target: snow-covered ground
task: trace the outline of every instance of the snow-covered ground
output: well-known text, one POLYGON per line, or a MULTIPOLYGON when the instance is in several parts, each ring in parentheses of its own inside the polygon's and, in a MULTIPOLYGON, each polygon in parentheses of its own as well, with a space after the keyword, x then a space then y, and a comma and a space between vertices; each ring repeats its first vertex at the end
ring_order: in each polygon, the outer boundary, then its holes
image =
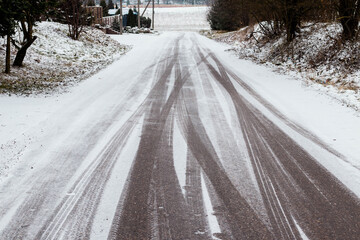
MULTIPOLYGON (((123 45, 133 45, 132 50, 109 66, 61 94, 41 95, 28 97, 0 95, 0 184, 5 184, 11 175, 24 176, 24 180, 51 162, 51 156, 60 161, 53 169, 55 173, 62 165, 63 153, 76 156, 77 152, 71 150, 82 152, 87 158, 72 163, 80 165, 68 170, 73 172, 69 186, 87 169, 93 165, 92 161, 121 127, 128 120, 150 91, 152 80, 140 75, 147 69, 151 71, 155 56, 159 56, 162 46, 166 46, 169 40, 180 35, 176 32, 165 32, 158 35, 133 34, 115 35, 110 37, 123 45), (80 142, 84 136, 89 136, 89 142, 80 142), (137 84, 141 85, 141 89, 132 87, 137 84), (40 160, 31 156, 41 156, 40 160), (116 110, 121 109, 120 115, 116 110)), ((237 75, 283 114, 291 120, 313 133, 328 145, 344 155, 343 159, 337 158, 328 153, 329 158, 323 157, 325 151, 312 142, 295 134, 253 97, 234 82, 238 91, 248 99, 272 121, 293 138, 327 169, 359 197, 360 193, 360 136, 360 113, 318 89, 318 85, 308 84, 301 77, 274 72, 272 68, 254 63, 249 60, 241 60, 230 51, 228 44, 216 42, 197 34, 192 40, 198 41, 201 46, 211 49, 224 65, 234 70, 237 75)), ((94 219, 95 225, 91 238, 96 239, 105 239, 110 229, 110 223, 116 208, 116 200, 120 198, 122 190, 126 187, 127 176, 139 144, 141 132, 142 119, 130 135, 119 158, 109 179, 110 184, 106 188, 97 214, 94 219)), ((178 127, 175 123, 174 140, 174 151, 175 167, 179 176, 185 174, 186 145, 178 127)), ((210 192, 203 186, 203 193, 212 233, 219 232, 219 225, 213 214, 215 210, 209 198, 210 192)), ((10 211, 0 222, 0 232, 8 223, 17 208, 22 204, 23 198, 19 197, 10 211)), ((209 114, 204 97, 200 95, 199 99, 201 116, 209 114)), ((217 96, 221 96, 223 108, 227 109, 226 96, 215 86, 217 96)), ((230 111, 224 111, 225 120, 231 119, 230 111)), ((27 192, 27 183, 20 187, 19 191, 27 192)), ((216 134, 213 129, 207 129, 212 137, 216 134)), ((80 197, 74 192, 65 192, 74 197, 80 197)), ((181 186, 185 186, 185 179, 179 178, 181 186)), ((49 199, 62 199, 57 196, 50 196, 49 199)), ((214 146, 219 153, 219 146, 214 146)), ((211 119, 200 119, 205 122, 211 119)))
MULTIPOLYGON (((34 28, 34 35, 38 37, 28 50, 24 62, 24 66, 20 68, 12 67, 10 74, 3 74, 5 57, 0 57, 0 93, 18 93, 22 94, 41 93, 50 93, 62 86, 71 85, 90 76, 120 57, 128 48, 113 40, 98 29, 85 28, 78 41, 73 40, 68 37, 68 25, 51 22, 41 22, 34 28)), ((5 44, 0 47, 0 53, 5 55, 5 44)), ((15 57, 16 50, 13 46, 12 51, 12 62, 15 57)), ((17 36, 20 41, 21 36, 17 36)))
MULTIPOLYGON (((155 8, 155 30, 164 31, 194 31, 210 29, 210 26, 206 19, 206 15, 208 11, 208 7, 173 7, 171 8, 155 8)), ((151 18, 152 14, 152 9, 148 8, 143 16, 151 18)))
MULTIPOLYGON (((138 106, 150 89, 151 80, 145 81, 139 98, 134 100, 131 104, 126 102, 134 80, 141 78, 139 73, 148 66, 138 66, 138 59, 147 64, 153 63, 153 56, 158 56, 159 49, 167 44, 168 39, 173 37, 178 33, 166 32, 159 35, 129 34, 110 36, 122 45, 133 45, 132 50, 109 66, 62 94, 30 96, 31 97, 0 95, 0 184, 20 168, 23 174, 28 174, 33 167, 37 170, 48 161, 45 157, 58 154, 58 146, 66 147, 71 145, 80 146, 79 150, 88 148, 92 144, 96 145, 89 153, 90 157, 104 146, 117 130, 131 115, 133 110, 130 106, 138 106), (107 119, 107 115, 118 105, 123 105, 126 113, 114 122, 101 122, 112 126, 106 131, 106 127, 101 126, 99 131, 105 131, 97 143, 82 144, 71 138, 73 131, 83 131, 100 126, 94 125, 100 119, 107 119), (44 159, 31 159, 28 155, 37 151, 41 152, 44 147, 49 151, 48 155, 44 154, 44 159), (46 136, 59 136, 46 142, 46 136), (24 156, 30 159, 30 162, 24 162, 24 156), (31 168, 21 169, 21 166, 31 166, 31 168), (89 119, 95 119, 94 124, 89 119), (66 143, 64 139, 72 141, 66 143)), ((327 159, 321 158, 321 164, 360 197, 360 134, 360 113, 322 90, 323 85, 309 84, 299 75, 278 73, 268 66, 255 64, 249 60, 240 60, 238 56, 228 51, 230 45, 213 41, 197 34, 196 39, 203 46, 210 48, 221 60, 223 65, 235 70, 237 75, 286 116, 290 119, 316 135, 324 142, 345 156, 344 161, 331 157, 327 159)), ((100 224, 95 228, 94 239, 100 239, 106 238, 105 226, 109 225, 107 217, 115 212, 115 208, 110 208, 106 201, 119 198, 126 181, 126 175, 131 167, 131 162, 135 154, 141 132, 139 126, 129 138, 129 142, 125 147, 121 163, 114 166, 116 174, 112 175, 110 181, 113 185, 106 189, 104 195, 110 197, 105 199, 100 212, 95 221, 100 224)), ((209 193, 204 186, 204 192, 206 208, 210 217, 212 232, 217 232, 219 228, 215 218, 211 214, 214 208, 207 197, 209 193)), ((314 156, 323 154, 315 144, 304 141, 301 145, 314 156)), ((262 111, 270 119, 281 125, 266 109, 254 100, 253 104, 262 111)), ((176 130, 174 135, 176 147, 184 145, 180 132, 176 130)), ((185 153, 178 150, 173 152, 179 159, 185 159, 185 153)), ((238 91, 251 99, 248 93, 238 87, 238 91)), ((85 168, 88 162, 84 161, 78 169, 85 168)), ((180 164, 175 170, 183 170, 184 166, 180 164)), ((302 139, 290 134, 297 141, 302 141, 302 139)), ((58 53, 64 49, 54 47, 58 53)), ((222 95, 220 90, 216 95, 222 95)))
MULTIPOLYGON (((39 139, 50 132, 56 133, 57 130, 50 126, 58 126, 62 124, 70 124, 68 116, 58 116, 57 113, 78 105, 80 100, 82 104, 87 99, 93 99, 100 92, 115 86, 121 89, 126 89, 126 81, 124 82, 123 77, 132 80, 132 74, 136 73, 136 63, 139 56, 145 57, 143 52, 138 52, 135 50, 136 55, 127 57, 125 61, 116 61, 105 69, 96 74, 80 84, 67 89, 69 92, 46 94, 32 95, 28 96, 0 94, 0 181, 6 177, 12 168, 21 162, 23 153, 35 146, 39 139), (125 67, 119 69, 119 64, 125 67)), ((138 47, 144 45, 149 47, 148 43, 155 44, 159 35, 140 35, 128 34, 121 36, 113 36, 122 44, 133 45, 138 47)), ((145 56, 151 60, 151 51, 157 51, 147 47, 145 56)), ((62 51, 60 47, 56 51, 62 51)))
MULTIPOLYGON (((134 35, 130 34, 112 37, 123 44, 134 44, 134 49, 129 52, 127 56, 117 61, 112 65, 75 87, 68 93, 60 95, 29 97, 0 95, 0 179, 6 178, 14 166, 21 162, 23 153, 37 145, 37 140, 42 136, 56 130, 48 127, 65 124, 66 120, 59 115, 59 109, 63 110, 78 102, 96 95, 98 91, 103 91, 109 86, 113 85, 121 89, 127 86, 126 81, 120 80, 125 70, 131 68, 132 64, 136 64, 136 59, 140 57, 150 58, 157 50, 151 48, 152 44, 163 44, 170 33, 164 33, 160 35, 134 35), (124 65, 124 69, 117 67, 124 65)), ((320 139, 346 156, 348 163, 355 168, 360 169, 360 147, 360 113, 337 101, 313 87, 310 87, 301 80, 288 75, 279 74, 264 66, 260 66, 246 60, 239 60, 236 56, 225 51, 229 45, 217 43, 204 37, 199 37, 199 40, 208 46, 230 67, 237 70, 238 74, 262 96, 275 106, 283 113, 291 119, 317 135, 320 139)), ((336 175, 346 184, 352 182, 360 186, 353 174, 349 175, 346 165, 329 161, 329 169, 337 172, 336 175)), ((136 73, 136 69, 132 69, 132 74, 136 73)), ((360 194, 360 188, 357 193, 360 194)))
POLYGON ((209 35, 218 41, 226 43, 230 45, 232 50, 239 58, 251 60, 260 64, 264 64, 274 71, 289 75, 304 82, 304 83, 330 96, 345 105, 360 111, 360 72, 358 60, 359 58, 359 42, 353 42, 341 43, 340 36, 342 29, 339 23, 305 23, 300 33, 297 37, 291 44, 287 44, 285 34, 276 39, 267 39, 261 32, 258 26, 249 27, 233 32, 216 34, 210 33, 209 35))

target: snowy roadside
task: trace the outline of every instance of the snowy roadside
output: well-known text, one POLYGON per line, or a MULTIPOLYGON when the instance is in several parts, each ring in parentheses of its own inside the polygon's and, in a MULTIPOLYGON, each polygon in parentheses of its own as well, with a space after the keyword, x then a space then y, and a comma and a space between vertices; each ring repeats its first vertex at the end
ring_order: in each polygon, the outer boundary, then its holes
MULTIPOLYGON (((285 74, 274 71, 272 68, 263 64, 258 64, 251 60, 239 59, 237 55, 228 53, 229 45, 225 43, 221 43, 202 37, 201 42, 208 47, 220 58, 222 63, 231 69, 235 69, 236 74, 262 97, 266 100, 289 119, 305 129, 309 131, 320 139, 327 145, 344 155, 344 160, 334 159, 330 154, 328 157, 319 151, 313 143, 304 141, 304 139, 299 139, 289 131, 284 129, 294 140, 299 142, 303 147, 329 171, 359 196, 360 196, 360 180, 359 176, 360 164, 360 139, 359 135, 360 131, 360 112, 348 107, 323 90, 318 90, 325 87, 318 84, 311 84, 310 86, 300 78, 297 78, 290 74, 285 74)), ((275 123, 281 125, 280 121, 269 114, 265 108, 254 99, 250 102, 260 110, 275 123)), ((238 91, 246 97, 250 95, 238 86, 238 91)))
MULTIPOLYGON (((26 151, 32 148, 49 130, 44 126, 49 124, 57 126, 62 118, 61 113, 63 107, 75 105, 81 99, 86 98, 102 88, 112 89, 113 87, 125 82, 124 78, 130 79, 132 72, 136 71, 136 65, 139 57, 151 59, 151 52, 157 52, 158 39, 162 39, 162 43, 166 42, 166 38, 156 34, 144 35, 140 34, 106 35, 95 29, 87 29, 79 41, 72 41, 67 35, 67 26, 56 23, 42 22, 37 25, 35 35, 39 37, 29 49, 24 64, 24 68, 12 68, 11 75, 0 74, 0 182, 10 174, 11 170, 21 162, 26 151), (58 121, 49 123, 51 116, 60 114, 58 121), (127 56, 119 57, 131 48, 131 53, 127 56), (13 89, 9 88, 9 83, 17 82, 13 89), (132 54, 140 50, 141 54, 132 54), (88 79, 77 84, 81 79, 88 79), (16 92, 21 94, 11 94, 16 92)), ((195 8, 158 9, 155 28, 165 29, 161 22, 172 24, 175 29, 189 28, 192 30, 201 28, 208 29, 208 24, 205 19, 206 7, 193 7, 195 8)), ((0 58, 0 68, 4 70, 4 59, 0 58)), ((5 51, 4 46, 0 45, 0 53, 5 51)), ((14 59, 15 53, 13 48, 12 56, 14 59)), ((145 14, 151 14, 150 9, 145 14)), ((56 132, 56 128, 51 130, 56 132)))
MULTIPOLYGON (((86 29, 78 41, 74 41, 67 36, 67 25, 49 22, 40 22, 36 28, 34 35, 39 37, 29 49, 22 68, 12 67, 10 76, 1 71, 0 76, 0 180, 7 175, 10 170, 19 163, 25 151, 34 144, 45 131, 42 122, 47 123, 50 116, 65 105, 71 103, 68 99, 72 97, 71 93, 74 89, 68 87, 76 85, 82 80, 90 77, 117 60, 132 47, 115 40, 98 29, 86 29), (66 94, 58 94, 58 93, 70 92, 66 94)), ((4 59, 0 58, 0 68, 4 70, 4 59)), ((0 46, 0 54, 5 51, 4 46, 0 46)), ((15 57, 14 48, 11 56, 15 57)))
MULTIPOLYGON (((51 22, 40 22, 34 31, 34 35, 39 37, 28 50, 27 55, 24 61, 24 66, 20 68, 12 67, 11 74, 5 74, 1 70, 0 77, 0 93, 12 94, 12 93, 25 95, 42 93, 47 94, 57 91, 66 91, 66 86, 72 85, 94 74, 117 59, 129 49, 127 47, 112 39, 101 31, 96 29, 88 28, 83 32, 78 41, 73 40, 67 36, 68 32, 68 26, 63 24, 51 22)), ((5 56, 5 47, 3 44, 0 48, 0 55, 5 56)), ((4 58, 0 58, 0 69, 4 69, 4 58)), ((16 52, 14 47, 11 54, 13 62, 16 52)))
MULTIPOLYGON (((39 139, 46 134, 56 134, 60 126, 71 122, 67 115, 62 114, 64 109, 77 106, 79 102, 85 103, 84 106, 90 105, 88 98, 96 99, 98 101, 97 108, 84 108, 84 111, 90 111, 99 116, 105 113, 109 99, 117 99, 126 91, 131 79, 139 77, 139 58, 144 63, 151 63, 153 56, 174 36, 180 35, 174 32, 166 32, 159 35, 137 35, 133 34, 117 35, 111 37, 124 44, 130 44, 135 45, 130 52, 107 68, 94 75, 87 80, 82 82, 65 94, 50 95, 45 98, 41 97, 5 96, 0 96, 0 181, 11 173, 11 169, 22 161, 24 152, 39 144, 39 139), (104 94, 111 96, 108 98, 98 98, 104 94), (55 120, 52 123, 49 119, 55 120)), ((352 174, 354 169, 360 169, 360 140, 359 136, 360 128, 360 113, 346 107, 323 92, 307 86, 305 82, 288 75, 276 73, 270 68, 263 65, 255 64, 251 61, 239 59, 235 55, 225 51, 230 45, 219 43, 197 35, 200 44, 209 48, 222 60, 222 64, 236 70, 236 74, 288 118, 312 132, 330 146, 346 156, 347 162, 334 160, 321 163, 347 185, 357 186, 357 193, 360 194, 360 187, 359 175, 352 174)), ((86 115, 79 115, 77 120, 81 123, 89 117, 86 115)), ((313 145, 307 143, 306 147, 313 153, 313 145)), ((43 150, 41 145, 38 151, 43 150)))
POLYGON ((306 85, 319 91, 335 99, 344 105, 360 111, 360 65, 358 64, 359 54, 359 42, 341 44, 338 37, 332 37, 332 35, 338 36, 341 32, 341 28, 338 24, 324 23, 312 24, 310 23, 302 29, 301 34, 291 44, 287 44, 285 40, 285 36, 275 39, 266 39, 260 32, 257 25, 253 27, 244 28, 237 31, 225 33, 220 33, 208 31, 202 34, 219 42, 225 43, 229 45, 228 51, 232 52, 241 59, 250 60, 258 64, 265 65, 273 71, 283 74, 302 81, 306 85))

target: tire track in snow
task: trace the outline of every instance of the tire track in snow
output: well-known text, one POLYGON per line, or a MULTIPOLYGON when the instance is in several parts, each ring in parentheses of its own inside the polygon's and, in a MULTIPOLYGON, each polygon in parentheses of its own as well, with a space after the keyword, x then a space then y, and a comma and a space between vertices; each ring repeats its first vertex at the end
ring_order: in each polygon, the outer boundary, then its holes
MULTIPOLYGON (((167 100, 163 103, 156 98, 149 112, 149 118, 144 125, 144 127, 139 149, 135 160, 134 167, 130 175, 130 179, 129 188, 123 206, 121 206, 122 212, 120 219, 113 224, 118 228, 112 234, 111 239, 130 239, 134 238, 139 239, 146 239, 152 236, 148 212, 147 197, 150 191, 151 174, 154 164, 156 151, 159 147, 160 138, 163 132, 166 121, 174 104, 177 100, 181 89, 191 74, 192 74, 189 68, 180 78, 175 79, 174 86, 167 100)), ((157 98, 158 97, 162 98, 167 95, 167 91, 158 92, 157 98)), ((196 69, 203 61, 202 58, 200 61, 195 64, 196 69)), ((174 60, 178 59, 178 55, 175 55, 174 60)), ((163 71, 169 71, 169 68, 168 68, 163 71)))
POLYGON ((188 208, 190 212, 190 219, 192 227, 192 234, 190 239, 199 240, 207 239, 211 239, 211 232, 205 208, 204 199, 202 188, 201 168, 192 154, 188 149, 187 156, 186 173, 186 177, 185 196, 188 208))
MULTIPOLYGON (((59 232, 65 232, 65 236, 68 238, 90 238, 90 231, 95 212, 105 185, 113 167, 117 160, 130 134, 151 103, 151 99, 155 93, 155 91, 151 90, 148 96, 127 122, 121 128, 107 146, 103 153, 100 154, 97 160, 93 164, 96 168, 89 167, 78 180, 74 185, 70 192, 78 192, 77 196, 71 196, 64 199, 56 213, 51 219, 48 226, 45 226, 38 234, 37 238, 48 239, 55 239, 57 235, 64 234, 59 232), (72 215, 78 216, 78 218, 68 218, 72 215)), ((163 82, 160 81, 155 83, 155 87, 163 85, 163 82)), ((166 64, 166 61, 162 61, 157 65, 162 65, 166 64)), ((147 68, 142 76, 146 77, 147 68)), ((168 75, 167 71, 163 77, 166 78, 168 75)), ((171 61, 169 64, 173 64, 171 61)))
MULTIPOLYGON (((211 59, 215 61, 221 72, 225 72, 235 80, 238 84, 258 101, 271 112, 280 119, 288 126, 303 136, 307 138, 329 152, 350 164, 343 155, 328 145, 323 141, 315 135, 306 129, 288 118, 283 114, 273 105, 259 94, 244 81, 240 77, 236 75, 234 71, 223 65, 222 65, 220 60, 212 53, 210 49, 203 47, 203 48, 206 53, 211 55, 211 59)), ((357 166, 351 165, 354 167, 360 170, 357 166)))
MULTIPOLYGON (((150 91, 138 108, 121 126, 79 175, 74 175, 78 165, 73 166, 65 177, 76 176, 74 182, 68 190, 69 195, 62 197, 53 214, 47 214, 39 227, 30 229, 28 223, 40 217, 55 191, 60 188, 50 189, 58 178, 38 180, 40 184, 30 189, 31 193, 20 206, 15 215, 1 236, 6 239, 20 238, 33 239, 89 239, 97 209, 104 194, 104 189, 130 135, 143 118, 142 134, 137 154, 134 160, 114 214, 109 239, 208 239, 212 238, 204 206, 203 185, 204 180, 221 232, 215 236, 222 239, 301 239, 305 234, 311 239, 357 239, 360 234, 360 209, 358 199, 325 169, 317 163, 315 159, 241 95, 236 90, 234 83, 238 84, 291 128, 335 155, 342 157, 324 144, 309 132, 289 120, 254 91, 220 61, 210 50, 201 47, 191 34, 183 34, 170 41, 168 46, 164 48, 162 57, 143 72, 125 99, 134 99, 142 93, 138 86, 147 86, 147 77, 155 76, 150 91), (176 120, 188 146, 185 195, 183 194, 174 166, 173 147, 174 122, 176 120), (238 121, 237 125, 231 126, 224 115, 223 107, 213 85, 220 87, 232 106, 230 117, 238 121), (256 181, 256 185, 249 180, 249 169, 245 171, 246 160, 250 162, 256 181), (238 159, 241 151, 247 151, 249 159, 238 159), (252 190, 250 186, 257 187, 260 194, 244 193, 252 190), (238 136, 243 136, 244 146, 235 143, 238 136), (202 110, 204 98, 210 111, 202 110), (235 127, 242 133, 237 135, 232 132, 235 127), (215 135, 209 134, 209 127, 213 128, 215 135), (209 122, 203 116, 204 111, 210 118, 209 122), (13 228, 17 223, 21 223, 20 228, 13 228), (193 45, 184 46, 185 42, 193 45), (263 205, 259 211, 258 204, 263 205), (263 208, 267 214, 264 218, 263 208), (196 71, 196 78, 192 71, 196 71)), ((102 126, 97 123, 96 128, 88 132, 90 144, 78 154, 70 150, 63 158, 73 160, 85 158, 87 151, 92 148, 101 134, 111 126, 112 120, 125 111, 120 108, 133 105, 124 103, 116 105, 102 126)), ((65 164, 60 170, 67 170, 65 164)))
POLYGON ((157 225, 160 234, 159 237, 153 239, 190 239, 192 229, 190 221, 190 216, 175 170, 173 159, 173 151, 172 153, 173 145, 173 130, 174 118, 173 113, 169 118, 164 131, 161 142, 161 146, 158 150, 156 161, 154 168, 153 175, 155 191, 157 202, 157 211, 158 219, 157 225))
MULTIPOLYGON (((130 174, 129 187, 122 207, 119 223, 114 222, 118 227, 111 238, 116 239, 146 239, 151 236, 151 225, 149 218, 148 198, 150 191, 151 179, 156 157, 156 151, 158 150, 165 125, 175 99, 176 92, 176 86, 170 95, 168 100, 166 101, 167 92, 166 85, 162 84, 155 88, 155 95, 151 103, 151 107, 146 114, 139 148, 134 162, 134 166, 130 174)), ((168 73, 160 77, 159 82, 166 82, 176 62, 178 54, 178 40, 173 55, 171 67, 166 66, 165 69, 158 70, 168 73)))
MULTIPOLYGON (((177 104, 182 104, 182 113, 178 115, 182 118, 180 122, 184 132, 186 133, 186 137, 189 148, 213 186, 216 193, 223 203, 226 218, 230 228, 230 230, 235 239, 247 238, 252 239, 272 239, 272 235, 245 200, 240 194, 228 177, 214 148, 198 115, 198 110, 196 104, 192 101, 193 97, 189 98, 185 97, 177 104)), ((206 64, 208 60, 204 60, 206 64)))
MULTIPOLYGON (((116 156, 121 152, 121 145, 126 141, 126 137, 137 123, 146 108, 148 104, 145 100, 140 106, 135 114, 125 123, 123 128, 117 132, 110 142, 111 148, 103 150, 99 157, 85 170, 70 190, 70 195, 65 196, 63 200, 56 209, 56 214, 51 215, 47 221, 42 221, 40 227, 43 226, 36 236, 36 239, 46 236, 53 238, 60 236, 77 236, 77 232, 82 236, 89 236, 89 231, 96 208, 111 168, 116 160, 116 156), (77 218, 69 218, 70 214, 78 216, 77 218), (77 191, 76 195, 73 195, 73 190, 77 191)), ((42 180, 45 185, 35 187, 30 190, 33 192, 24 202, 17 211, 15 223, 18 227, 18 222, 23 222, 26 226, 39 216, 38 211, 33 211, 29 213, 28 209, 43 209, 44 202, 47 202, 47 195, 53 195, 48 191, 53 190, 54 180, 42 180), (41 191, 41 202, 33 197, 38 196, 41 191)), ((97 123, 93 129, 87 134, 89 142, 95 142, 99 139, 99 135, 109 128, 115 118, 127 109, 128 101, 122 100, 120 105, 115 108, 110 114, 108 120, 97 123)), ((130 90, 127 97, 129 102, 133 102, 143 90, 142 84, 145 87, 148 83, 149 75, 152 71, 152 66, 148 67, 130 90)), ((28 232, 28 227, 18 228, 16 232, 13 231, 12 223, 11 222, 2 234, 4 236, 26 236, 31 239, 33 235, 28 232)), ((86 155, 95 144, 90 144, 86 148, 82 148, 78 155, 60 156, 70 159, 84 159, 86 155)), ((166 52, 160 59, 156 65, 163 64, 169 58, 166 52)), ((60 171, 58 168, 57 173, 66 172, 69 176, 72 171, 60 171)), ((51 174, 50 177, 54 179, 54 175, 51 174)))
MULTIPOLYGON (((210 119, 217 137, 213 140, 218 142, 219 148, 219 153, 221 157, 222 164, 229 177, 238 190, 257 211, 259 215, 262 215, 263 220, 266 221, 266 214, 264 214, 263 204, 261 201, 261 197, 257 185, 255 177, 253 175, 253 170, 248 162, 246 158, 248 156, 244 153, 245 143, 243 143, 235 137, 234 127, 230 126, 227 120, 219 99, 210 81, 217 82, 208 77, 206 66, 202 65, 199 69, 201 74, 200 77, 203 90, 208 99, 207 105, 210 110, 210 119), (237 143, 241 142, 241 146, 237 143)), ((234 116, 234 120, 238 120, 235 112, 234 116)))
MULTIPOLYGON (((264 175, 259 175, 260 170, 259 170, 257 165, 252 160, 253 168, 255 171, 255 175, 257 178, 258 182, 263 198, 265 207, 267 211, 271 226, 273 232, 276 237, 281 239, 285 236, 283 231, 292 233, 292 235, 295 235, 291 229, 291 226, 287 225, 279 224, 282 220, 282 216, 279 216, 277 211, 273 207, 274 203, 273 198, 269 199, 268 195, 272 193, 272 192, 267 191, 266 179, 260 177, 264 175)), ((207 60, 206 65, 210 71, 215 80, 219 82, 226 90, 233 99, 240 123, 241 128, 242 127, 245 138, 248 138, 248 136, 244 130, 248 127, 244 124, 243 120, 247 115, 239 113, 241 107, 238 106, 237 103, 243 101, 236 91, 227 75, 222 71, 223 69, 219 67, 220 74, 207 60), (234 99, 238 96, 239 100, 234 102, 234 99)), ((256 158, 251 148, 250 149, 247 142, 246 142, 251 159, 256 158)), ((200 56, 202 54, 199 49, 200 56)))
MULTIPOLYGON (((204 203, 201 179, 201 168, 194 157, 189 149, 187 149, 186 174, 185 197, 189 214, 189 220, 191 223, 191 234, 189 239, 211 239, 211 233, 207 217, 204 203)), ((177 102, 177 105, 186 99, 189 101, 192 101, 194 107, 196 107, 196 97, 194 91, 193 76, 190 76, 188 80, 185 83, 182 89, 177 102)), ((176 107, 176 116, 179 117, 178 114, 184 113, 177 110, 181 109, 176 107)), ((190 60, 197 62, 202 60, 194 58, 190 60)))
MULTIPOLYGON (((263 197, 267 205, 269 216, 273 216, 272 225, 277 238, 281 239, 296 238, 301 238, 293 218, 297 221, 308 237, 316 239, 322 239, 326 237, 334 239, 355 239, 359 236, 360 212, 358 199, 343 185, 302 148, 242 97, 238 94, 229 78, 225 68, 221 65, 220 60, 216 60, 220 73, 207 61, 206 64, 213 75, 231 95, 237 110, 242 129, 246 136, 248 151, 253 153, 251 159, 257 175, 259 185, 263 187, 263 197)), ((212 55, 213 59, 217 57, 212 55)))
MULTIPOLYGON (((39 176, 32 180, 34 186, 27 190, 29 194, 17 211, 15 219, 9 223, 7 227, 1 234, 6 237, 27 236, 26 238, 31 238, 34 236, 28 232, 28 227, 18 228, 15 232, 13 226, 18 226, 19 222, 27 226, 31 226, 33 222, 40 218, 40 211, 50 207, 46 207, 51 203, 48 199, 59 192, 59 185, 55 189, 54 185, 58 183, 64 185, 71 177, 75 173, 76 169, 82 161, 95 145, 101 136, 111 125, 118 115, 123 113, 129 106, 126 101, 122 101, 123 103, 116 107, 105 119, 100 122, 95 124, 93 128, 83 136, 87 139, 87 145, 82 147, 75 152, 73 148, 77 146, 66 149, 62 152, 56 155, 52 161, 55 164, 50 164, 50 166, 40 172, 39 176), (41 202, 37 197, 42 195, 41 202), (71 164, 75 159, 77 164, 71 164), (29 209, 34 209, 34 211, 29 211, 29 209)), ((137 88, 133 87, 126 98, 131 102, 141 93, 138 87, 146 82, 149 76, 145 76, 137 82, 137 88)), ((94 171, 93 165, 99 164, 96 160, 81 177, 82 178, 90 171, 94 171)), ((41 225, 46 225, 45 219, 41 216, 41 225)), ((65 196, 64 199, 73 198, 73 197, 65 196)), ((84 181, 84 179, 79 180, 84 181)))

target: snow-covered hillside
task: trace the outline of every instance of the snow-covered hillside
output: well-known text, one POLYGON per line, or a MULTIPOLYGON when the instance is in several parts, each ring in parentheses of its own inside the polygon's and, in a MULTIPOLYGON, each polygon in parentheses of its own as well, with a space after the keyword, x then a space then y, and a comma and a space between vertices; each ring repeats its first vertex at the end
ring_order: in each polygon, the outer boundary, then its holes
MULTIPOLYGON (((90 76, 116 59, 126 51, 127 47, 112 39, 99 30, 88 28, 84 31, 77 42, 68 37, 68 26, 62 24, 51 22, 40 22, 34 31, 34 35, 39 37, 28 50, 24 63, 24 67, 20 68, 12 67, 10 75, 2 73, 4 68, 4 57, 0 57, 0 66, 1 70, 0 77, 0 93, 18 93, 22 94, 39 93, 48 93, 53 91, 56 86, 65 86, 76 82, 90 76)), ((0 45, 0 55, 5 57, 5 45, 0 45)), ((12 58, 14 60, 16 52, 14 47, 12 50, 12 58)))
POLYGON ((285 35, 274 39, 267 39, 261 32, 257 25, 245 28, 238 31, 226 33, 206 33, 212 38, 218 41, 231 45, 231 49, 239 58, 252 60, 259 64, 264 64, 276 71, 293 77, 302 81, 306 84, 336 99, 345 105, 360 111, 360 69, 359 60, 360 54, 359 50, 360 42, 352 42, 342 43, 340 39, 341 25, 334 23, 306 23, 300 33, 292 43, 287 44, 285 35))

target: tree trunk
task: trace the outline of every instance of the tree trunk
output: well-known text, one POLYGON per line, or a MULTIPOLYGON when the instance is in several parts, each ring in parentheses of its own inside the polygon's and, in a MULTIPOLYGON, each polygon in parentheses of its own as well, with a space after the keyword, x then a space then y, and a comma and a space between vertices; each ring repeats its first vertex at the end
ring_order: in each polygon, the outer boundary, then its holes
POLYGON ((287 29, 287 41, 290 42, 295 39, 296 35, 296 31, 298 26, 298 22, 295 16, 291 16, 293 17, 290 17, 289 22, 288 22, 286 27, 287 29))
POLYGON ((10 52, 11 54, 10 49, 10 35, 7 35, 7 39, 6 52, 6 60, 5 73, 10 73, 10 52))
POLYGON ((285 26, 286 24, 287 41, 290 42, 295 39, 296 35, 296 31, 299 24, 298 13, 297 4, 297 0, 290 0, 292 1, 288 1, 288 3, 286 7, 287 8, 286 13, 286 19, 285 26))
POLYGON ((344 40, 348 40, 355 39, 356 34, 358 29, 358 24, 359 24, 357 19, 342 19, 341 22, 341 24, 343 28, 342 36, 344 40))
POLYGON ((26 55, 26 52, 27 50, 32 44, 36 39, 38 37, 34 36, 31 40, 26 42, 20 49, 17 53, 16 57, 14 61, 13 66, 17 66, 21 67, 23 65, 23 61, 26 55))
POLYGON ((140 0, 138 0, 137 7, 138 5, 137 9, 138 13, 137 14, 138 28, 141 28, 140 21, 140 0))
POLYGON ((241 20, 241 26, 243 27, 248 26, 250 22, 249 9, 248 4, 243 1, 242 0, 241 7, 241 18, 240 16, 241 20))
POLYGON ((340 22, 342 26, 343 29, 342 36, 344 40, 350 40, 355 38, 356 34, 357 34, 359 21, 358 16, 358 11, 357 1, 351 0, 340 0, 339 7, 339 14, 340 22))

